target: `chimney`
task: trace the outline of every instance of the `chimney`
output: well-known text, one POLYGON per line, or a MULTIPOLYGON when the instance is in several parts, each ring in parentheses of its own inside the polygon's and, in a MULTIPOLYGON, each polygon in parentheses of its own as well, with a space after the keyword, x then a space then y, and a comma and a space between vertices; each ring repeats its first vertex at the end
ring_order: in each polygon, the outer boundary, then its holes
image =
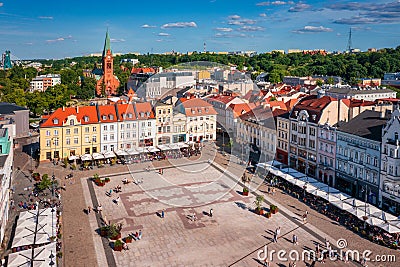
POLYGON ((63 111, 65 111, 65 107, 63 105, 62 110, 63 111))
POLYGON ((76 107, 76 112, 79 113, 79 106, 76 107))

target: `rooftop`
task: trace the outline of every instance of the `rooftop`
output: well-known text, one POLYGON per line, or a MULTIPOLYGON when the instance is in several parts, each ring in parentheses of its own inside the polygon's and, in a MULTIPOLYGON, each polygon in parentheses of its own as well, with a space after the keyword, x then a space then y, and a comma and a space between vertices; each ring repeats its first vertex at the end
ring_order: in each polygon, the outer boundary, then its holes
POLYGON ((23 110, 27 110, 27 109, 16 105, 16 104, 4 102, 0 102, 0 114, 11 114, 15 112, 16 111, 23 110))
POLYGON ((381 141, 382 137, 382 130, 388 119, 381 117, 381 113, 376 111, 366 110, 348 122, 340 125, 338 129, 339 131, 351 134, 375 141, 381 141))

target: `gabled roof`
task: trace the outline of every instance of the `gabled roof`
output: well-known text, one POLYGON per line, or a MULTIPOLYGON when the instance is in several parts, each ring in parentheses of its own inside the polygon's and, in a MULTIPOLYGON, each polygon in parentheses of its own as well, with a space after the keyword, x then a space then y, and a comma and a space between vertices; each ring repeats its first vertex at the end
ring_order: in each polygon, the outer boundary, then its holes
POLYGON ((136 115, 132 104, 130 103, 128 104, 117 104, 118 115, 118 119, 119 121, 136 120, 136 115))
POLYGON ((240 103, 238 104, 233 104, 229 105, 229 109, 231 109, 233 113, 234 117, 235 118, 236 118, 248 112, 257 106, 253 103, 240 103))
POLYGON ((103 106, 98 106, 99 121, 103 123, 112 122, 117 122, 118 120, 117 114, 116 113, 116 109, 114 105, 101 105, 103 106))
POLYGON ((217 96, 213 96, 215 97, 207 98, 211 101, 215 101, 220 102, 226 105, 227 104, 232 101, 232 100, 236 98, 236 96, 229 96, 223 95, 219 95, 217 96))
POLYGON ((362 100, 352 99, 343 99, 342 101, 347 107, 351 108, 355 107, 368 106, 373 106, 377 104, 373 101, 368 101, 361 99, 362 100))
POLYGON ((366 110, 348 122, 341 125, 338 129, 339 131, 351 134, 375 141, 382 141, 382 132, 383 126, 387 123, 387 119, 381 117, 381 113, 376 111, 366 110))
POLYGON ((194 98, 189 100, 182 103, 183 107, 185 108, 185 112, 186 116, 191 117, 195 116, 216 115, 218 114, 215 110, 211 104, 199 98, 194 98))
POLYGON ((68 107, 64 108, 59 108, 54 112, 50 115, 46 121, 42 123, 40 127, 56 127, 63 126, 63 123, 65 123, 67 119, 68 116, 73 115, 77 115, 75 107, 68 107))
POLYGON ((84 106, 78 108, 77 119, 77 120, 81 122, 81 124, 88 124, 97 123, 99 122, 98 117, 96 106, 84 106))
POLYGON ((135 107, 136 115, 138 120, 154 119, 155 117, 152 107, 150 102, 145 102, 143 103, 134 103, 135 107))
POLYGON ((156 72, 155 69, 151 68, 132 68, 131 73, 132 74, 150 73, 154 73, 156 72))
POLYGON ((290 117, 293 118, 297 118, 296 112, 300 112, 302 110, 306 110, 310 116, 316 115, 315 116, 315 122, 319 121, 322 114, 322 112, 331 102, 336 101, 338 101, 336 99, 328 96, 324 96, 320 98, 317 97, 317 95, 311 95, 301 99, 294 107, 292 110, 290 117))
POLYGON ((266 128, 275 129, 275 124, 273 114, 270 108, 261 105, 256 107, 248 112, 240 116, 240 120, 244 121, 248 121, 254 123, 259 124, 266 128))
POLYGON ((287 108, 287 110, 291 110, 299 100, 300 99, 289 99, 285 104, 287 108))

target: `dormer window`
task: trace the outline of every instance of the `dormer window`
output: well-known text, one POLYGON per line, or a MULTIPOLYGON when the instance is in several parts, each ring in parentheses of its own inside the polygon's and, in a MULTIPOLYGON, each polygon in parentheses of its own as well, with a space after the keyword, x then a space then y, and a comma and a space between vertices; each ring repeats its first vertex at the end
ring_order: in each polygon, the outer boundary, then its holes
POLYGON ((209 112, 209 108, 205 108, 205 112, 209 112))
POLYGON ((105 115, 102 116, 103 120, 107 120, 107 116, 105 115))
POLYGON ((140 116, 143 117, 144 117, 144 112, 140 112, 140 116))
POLYGON ((147 116, 149 117, 150 116, 150 112, 146 112, 147 116))
POLYGON ((88 122, 89 121, 89 117, 88 116, 84 116, 84 122, 88 122))
POLYGON ((298 115, 298 111, 294 111, 295 116, 297 117, 298 115))
POLYGON ((193 109, 191 110, 192 114, 195 114, 195 110, 193 109))
POLYGON ((132 118, 133 116, 133 114, 132 113, 128 113, 128 118, 132 118))
POLYGON ((113 120, 114 119, 112 114, 109 115, 110 120, 113 120))
POLYGON ((312 115, 312 119, 315 121, 316 119, 316 115, 314 115, 316 114, 312 115))
POLYGON ((59 122, 60 121, 56 118, 53 119, 53 124, 58 124, 59 122))
POLYGON ((124 119, 126 119, 126 114, 124 112, 122 115, 123 120, 124 119))
POLYGON ((72 118, 70 121, 70 125, 73 126, 74 124, 74 120, 72 118))
POLYGON ((199 110, 198 108, 198 113, 202 113, 201 107, 199 110))

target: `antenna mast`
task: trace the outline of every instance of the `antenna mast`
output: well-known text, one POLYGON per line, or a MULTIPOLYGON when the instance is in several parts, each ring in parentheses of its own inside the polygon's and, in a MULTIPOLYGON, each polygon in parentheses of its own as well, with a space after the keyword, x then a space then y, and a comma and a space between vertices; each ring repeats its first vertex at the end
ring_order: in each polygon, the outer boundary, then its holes
POLYGON ((352 33, 351 28, 350 26, 349 35, 347 47, 347 50, 350 54, 352 50, 352 33))

